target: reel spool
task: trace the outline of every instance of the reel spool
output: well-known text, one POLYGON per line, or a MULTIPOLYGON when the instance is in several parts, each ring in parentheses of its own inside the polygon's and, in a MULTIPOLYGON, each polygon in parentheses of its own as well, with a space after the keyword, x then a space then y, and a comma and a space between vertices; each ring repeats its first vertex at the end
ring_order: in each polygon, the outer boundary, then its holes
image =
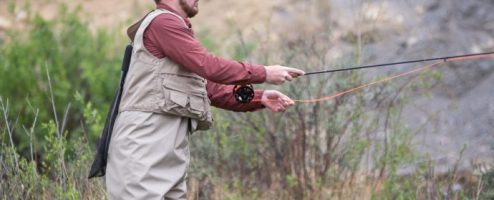
POLYGON ((249 103, 253 100, 255 92, 252 84, 247 84, 249 85, 236 85, 233 89, 234 98, 240 103, 245 104, 249 103))

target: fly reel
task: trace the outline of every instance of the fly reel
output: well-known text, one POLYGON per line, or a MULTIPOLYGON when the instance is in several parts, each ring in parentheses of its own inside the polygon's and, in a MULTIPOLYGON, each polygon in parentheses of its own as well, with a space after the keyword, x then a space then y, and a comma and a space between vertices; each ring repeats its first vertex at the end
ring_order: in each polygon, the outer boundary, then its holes
POLYGON ((252 84, 247 84, 249 85, 237 85, 233 88, 233 92, 234 96, 237 101, 238 102, 244 104, 250 103, 253 100, 255 92, 252 84))

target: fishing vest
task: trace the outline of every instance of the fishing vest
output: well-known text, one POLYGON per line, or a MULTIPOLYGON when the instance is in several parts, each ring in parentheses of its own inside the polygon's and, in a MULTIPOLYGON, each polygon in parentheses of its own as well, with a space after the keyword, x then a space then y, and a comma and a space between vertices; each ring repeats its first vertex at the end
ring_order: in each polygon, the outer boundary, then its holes
POLYGON ((206 130, 210 128, 212 124, 212 114, 210 108, 210 101, 207 95, 206 86, 206 80, 193 72, 185 68, 178 65, 167 57, 159 59, 153 55, 144 47, 143 38, 144 32, 154 18, 162 14, 172 14, 181 20, 188 29, 188 27, 183 18, 167 10, 162 10, 158 9, 148 14, 142 22, 136 34, 133 44, 133 51, 129 70, 126 78, 119 110, 119 112, 126 111, 137 111, 150 112, 162 114, 170 114, 178 116, 191 118, 192 126, 192 131, 197 130, 206 130))

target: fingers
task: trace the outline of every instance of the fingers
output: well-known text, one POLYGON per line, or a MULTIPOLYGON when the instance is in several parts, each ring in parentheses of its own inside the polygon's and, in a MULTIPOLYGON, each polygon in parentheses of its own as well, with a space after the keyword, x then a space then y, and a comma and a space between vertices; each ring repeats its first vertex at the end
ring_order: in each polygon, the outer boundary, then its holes
POLYGON ((272 90, 265 90, 262 99, 263 106, 264 105, 269 109, 275 112, 285 112, 287 108, 293 105, 294 105, 294 101, 287 96, 282 93, 278 91, 272 90))
POLYGON ((278 97, 282 102, 284 106, 290 106, 294 104, 294 101, 290 98, 282 93, 277 91, 275 92, 278 92, 278 97))
POLYGON ((288 72, 285 76, 285 80, 288 81, 292 81, 293 79, 293 78, 288 72))
POLYGON ((284 106, 281 102, 277 102, 277 105, 273 107, 275 108, 271 110, 274 110, 272 111, 279 112, 285 112, 286 110, 286 106, 284 106))
POLYGON ((299 69, 293 68, 288 68, 287 70, 289 74, 293 77, 296 77, 304 75, 305 73, 304 71, 299 69))
POLYGON ((286 80, 290 81, 294 79, 292 78, 296 78, 305 74, 305 72, 301 70, 295 68, 285 67, 287 74, 286 80))
POLYGON ((294 68, 276 65, 274 66, 270 66, 266 67, 266 74, 267 72, 266 82, 272 84, 278 85, 282 84, 286 81, 291 81, 295 78, 296 78, 305 74, 305 72, 301 70, 294 68))

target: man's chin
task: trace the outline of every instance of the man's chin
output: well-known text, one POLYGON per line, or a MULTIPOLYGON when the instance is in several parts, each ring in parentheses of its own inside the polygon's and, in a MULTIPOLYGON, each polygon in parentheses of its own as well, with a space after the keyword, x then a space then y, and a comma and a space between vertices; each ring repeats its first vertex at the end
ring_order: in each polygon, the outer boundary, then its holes
POLYGON ((199 12, 196 8, 195 11, 190 13, 188 13, 188 17, 191 18, 195 17, 198 13, 199 12))

